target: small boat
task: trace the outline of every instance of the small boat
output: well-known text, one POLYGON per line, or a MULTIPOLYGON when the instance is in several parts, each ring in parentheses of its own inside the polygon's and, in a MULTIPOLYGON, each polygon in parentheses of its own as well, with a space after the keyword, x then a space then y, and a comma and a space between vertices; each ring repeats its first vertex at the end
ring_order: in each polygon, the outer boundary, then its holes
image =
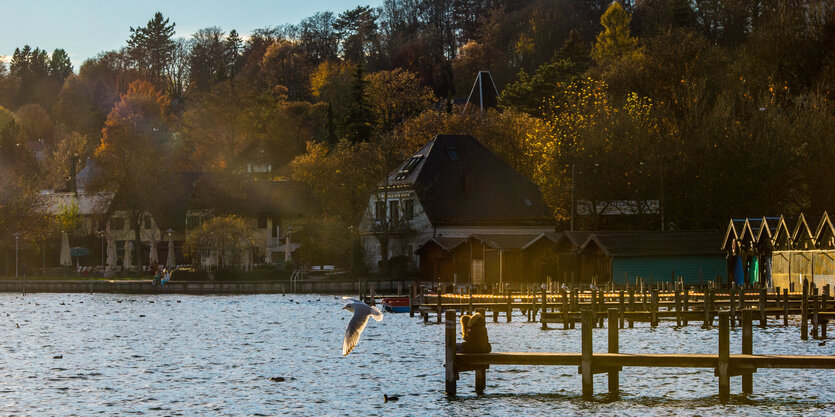
POLYGON ((382 299, 381 302, 386 312, 401 313, 409 313, 409 297, 388 297, 382 299))

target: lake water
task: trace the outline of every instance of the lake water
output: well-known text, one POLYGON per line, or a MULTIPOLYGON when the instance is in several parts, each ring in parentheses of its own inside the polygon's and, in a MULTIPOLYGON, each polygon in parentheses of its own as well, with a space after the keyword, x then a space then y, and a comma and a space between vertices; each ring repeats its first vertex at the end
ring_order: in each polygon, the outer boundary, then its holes
MULTIPOLYGON (((459 397, 450 399, 444 395, 443 326, 426 324, 405 314, 387 314, 381 323, 371 320, 353 354, 341 357, 341 343, 350 313, 341 309, 345 302, 330 295, 185 296, 181 295, 48 294, 20 295, 0 293, 0 415, 300 415, 471 416, 496 415, 521 416, 594 414, 607 415, 830 415, 835 413, 835 370, 760 370, 754 376, 755 395, 740 396, 740 377, 732 378, 732 401, 726 406, 717 403, 717 381, 711 370, 627 368, 621 373, 622 399, 607 401, 605 374, 595 377, 595 401, 581 401, 581 382, 576 367, 494 367, 487 371, 486 395, 475 396, 473 372, 463 373, 458 383, 459 397), (398 402, 383 403, 383 394, 400 395, 398 402), (284 377, 283 382, 273 382, 271 377, 284 377)), ((669 321, 654 329, 641 325, 621 331, 621 352, 650 353, 716 353, 716 331, 701 330, 697 324, 676 330, 669 321)), ((494 351, 580 351, 579 331, 540 330, 538 323, 526 323, 521 314, 510 323, 487 324, 494 351)), ((832 354, 835 342, 820 347, 817 341, 801 342, 797 326, 784 327, 754 328, 754 353, 832 354)), ((595 351, 605 351, 606 329, 596 329, 595 351)), ((741 331, 731 332, 731 352, 739 352, 741 331)))

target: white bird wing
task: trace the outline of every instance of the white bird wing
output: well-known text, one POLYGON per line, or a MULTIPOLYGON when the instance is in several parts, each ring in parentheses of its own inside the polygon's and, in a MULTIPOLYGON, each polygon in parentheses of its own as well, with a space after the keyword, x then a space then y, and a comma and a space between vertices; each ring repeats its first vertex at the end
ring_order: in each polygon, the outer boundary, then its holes
POLYGON ((343 355, 347 355, 354 349, 358 342, 360 336, 367 324, 369 317, 373 317, 377 321, 381 321, 383 317, 382 313, 378 308, 359 302, 351 304, 354 310, 354 314, 348 324, 343 342, 343 355))
POLYGON ((347 355, 354 349, 358 342, 359 338, 367 323, 368 322, 369 314, 356 311, 348 324, 343 342, 343 348, 342 350, 343 356, 347 355))

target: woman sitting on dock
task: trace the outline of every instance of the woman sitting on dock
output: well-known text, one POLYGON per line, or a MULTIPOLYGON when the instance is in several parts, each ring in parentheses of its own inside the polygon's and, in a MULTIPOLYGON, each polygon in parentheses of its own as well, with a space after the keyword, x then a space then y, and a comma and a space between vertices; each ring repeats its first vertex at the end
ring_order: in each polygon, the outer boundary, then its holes
POLYGON ((465 353, 490 353, 492 350, 489 340, 484 317, 481 313, 477 312, 472 315, 463 315, 461 319, 463 343, 458 345, 458 351, 465 353))

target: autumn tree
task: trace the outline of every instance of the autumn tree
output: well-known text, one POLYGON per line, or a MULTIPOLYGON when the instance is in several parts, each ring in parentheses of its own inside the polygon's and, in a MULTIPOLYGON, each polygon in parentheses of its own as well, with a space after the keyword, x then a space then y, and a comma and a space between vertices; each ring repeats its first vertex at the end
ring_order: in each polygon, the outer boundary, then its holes
POLYGON ((176 191, 171 173, 172 154, 168 121, 169 99, 148 82, 136 80, 109 113, 102 132, 101 143, 96 150, 95 157, 101 169, 95 185, 99 189, 106 189, 116 192, 114 207, 122 208, 127 212, 129 223, 134 233, 136 261, 141 262, 140 230, 144 216, 149 215, 166 203, 166 193, 176 191))
POLYGON ((595 61, 599 63, 610 62, 638 51, 638 42, 637 38, 632 37, 629 28, 631 17, 623 8, 619 3, 615 1, 609 7, 603 15, 600 21, 605 30, 598 34, 591 54, 595 61))
POLYGON ((254 245, 247 224, 238 216, 231 215, 223 217, 215 217, 205 222, 198 227, 190 231, 186 238, 184 250, 194 258, 200 259, 205 258, 217 258, 217 267, 222 268, 232 265, 245 263, 245 257, 250 255, 250 251, 254 245))

